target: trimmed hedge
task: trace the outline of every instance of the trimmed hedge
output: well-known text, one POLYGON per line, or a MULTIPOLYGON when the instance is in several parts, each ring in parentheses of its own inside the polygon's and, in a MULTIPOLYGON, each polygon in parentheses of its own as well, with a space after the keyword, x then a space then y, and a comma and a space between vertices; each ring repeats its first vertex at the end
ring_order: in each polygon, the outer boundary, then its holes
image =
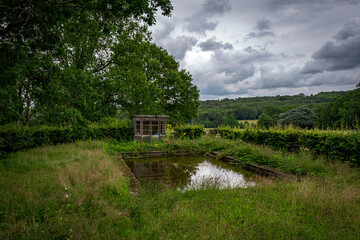
POLYGON ((222 127, 217 129, 219 133, 223 138, 236 139, 241 139, 246 142, 250 142, 262 145, 267 145, 279 150, 294 151, 301 149, 307 149, 317 154, 327 156, 328 158, 351 162, 353 165, 360 166, 360 133, 356 131, 331 131, 309 130, 302 130, 290 128, 284 130, 278 129, 263 130, 261 129, 234 129, 227 127, 222 127))
POLYGON ((48 127, 44 126, 38 127, 26 127, 6 126, 0 128, 0 153, 8 153, 44 145, 53 145, 63 143, 69 143, 78 140, 98 139, 111 138, 118 140, 131 140, 133 137, 133 130, 132 126, 126 124, 122 125, 116 124, 111 124, 106 126, 100 126, 94 125, 86 127, 48 127))
POLYGON ((183 125, 175 126, 173 129, 173 137, 177 138, 178 139, 186 138, 187 139, 195 139, 199 138, 204 135, 205 131, 205 130, 203 125, 193 125, 185 124, 187 125, 183 125))

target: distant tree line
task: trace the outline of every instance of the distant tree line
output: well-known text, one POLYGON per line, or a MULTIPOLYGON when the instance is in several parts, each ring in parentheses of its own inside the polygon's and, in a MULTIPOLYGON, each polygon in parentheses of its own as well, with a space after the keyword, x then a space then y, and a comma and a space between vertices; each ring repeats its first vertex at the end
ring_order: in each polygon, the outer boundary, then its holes
POLYGON ((199 110, 199 117, 195 120, 210 128, 225 125, 238 127, 240 123, 237 120, 247 120, 258 119, 258 126, 265 128, 280 126, 292 125, 303 128, 312 128, 317 127, 321 129, 332 128, 354 128, 359 127, 360 105, 360 88, 355 90, 346 92, 336 92, 320 93, 316 95, 305 96, 304 94, 293 96, 260 97, 250 98, 246 98, 202 101, 199 110))
MULTIPOLYGON (((285 113, 280 113, 278 124, 283 125, 292 124, 299 127, 304 128, 312 128, 316 126, 321 129, 360 129, 360 89, 354 89, 356 90, 348 91, 344 96, 340 96, 334 99, 334 101, 328 104, 322 106, 318 106, 313 110, 309 108, 305 107, 300 107, 296 109, 291 110, 285 113), (292 119, 288 122, 287 119, 292 119)), ((259 118, 260 126, 262 122, 261 122, 259 118)))

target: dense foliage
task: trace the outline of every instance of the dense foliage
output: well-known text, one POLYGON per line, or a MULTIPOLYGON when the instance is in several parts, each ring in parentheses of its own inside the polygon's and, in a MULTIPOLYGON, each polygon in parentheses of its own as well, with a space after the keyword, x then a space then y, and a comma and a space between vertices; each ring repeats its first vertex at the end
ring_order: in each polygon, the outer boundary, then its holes
POLYGON ((99 139, 111 138, 118 140, 130 140, 133 136, 133 129, 131 123, 124 121, 116 122, 116 123, 91 125, 87 127, 78 126, 76 127, 49 127, 45 126, 39 127, 21 127, 13 126, 0 128, 0 154, 32 148, 44 145, 54 145, 64 143, 74 142, 78 140, 99 139))
POLYGON ((286 110, 283 108, 281 108, 273 106, 268 106, 270 107, 266 107, 263 112, 259 117, 259 119, 257 123, 260 127, 269 128, 277 125, 279 120, 280 120, 280 114, 285 112, 286 110))
POLYGON ((157 9, 161 8, 163 14, 169 16, 172 9, 170 0, 153 0, 131 1, 126 0, 52 1, 2 1, 0 5, 1 22, 0 27, 0 83, 0 106, 2 110, 0 114, 0 124, 17 123, 24 125, 31 124, 64 125, 85 125, 90 121, 98 121, 104 117, 120 115, 130 116, 134 114, 170 114, 170 121, 184 122, 196 115, 198 104, 198 89, 192 83, 192 76, 187 72, 179 69, 179 64, 163 49, 151 43, 147 26, 154 24, 157 9))
POLYGON ((188 125, 178 125, 173 128, 173 134, 172 132, 173 137, 177 138, 178 139, 195 139, 200 138, 203 134, 204 136, 204 126, 200 125, 190 125, 186 124, 188 125))
POLYGON ((320 119, 319 123, 322 127, 349 128, 360 128, 360 88, 357 89, 352 91, 347 92, 347 94, 343 96, 335 98, 333 102, 328 106, 324 108, 319 109, 319 115, 318 113, 320 119))
POLYGON ((258 119, 257 125, 267 129, 271 127, 291 124, 305 128, 311 128, 315 126, 322 129, 332 128, 333 129, 355 129, 359 128, 360 117, 360 89, 344 92, 324 92, 314 95, 306 96, 302 94, 291 96, 259 97, 230 99, 201 101, 199 111, 199 115, 196 119, 197 123, 203 124, 208 128, 214 128, 223 125, 238 127, 234 120, 245 120, 258 119), (307 108, 307 111, 292 110, 300 107, 302 109, 307 108), (284 118, 280 121, 282 113, 284 118), (299 120, 301 115, 304 120, 299 120))
POLYGON ((281 126, 287 126, 292 125, 296 127, 305 128, 310 129, 315 127, 315 124, 316 116, 313 110, 305 106, 300 106, 300 107, 293 109, 279 115, 280 118, 278 122, 281 126))
POLYGON ((325 93, 321 93, 314 95, 306 96, 302 94, 291 96, 257 97, 243 98, 216 100, 211 100, 201 101, 198 118, 196 119, 198 123, 204 124, 208 128, 213 128, 222 125, 228 125, 228 120, 231 115, 237 120, 244 120, 259 119, 259 125, 266 127, 275 126, 280 118, 279 114, 300 106, 307 106, 314 110, 321 108, 332 102, 332 100, 336 97, 344 95, 347 92, 329 92, 325 93))
POLYGON ((331 159, 337 159, 351 162, 353 165, 360 166, 360 134, 355 131, 331 131, 309 130, 301 130, 290 128, 284 130, 276 129, 265 130, 248 128, 244 130, 226 127, 218 128, 221 137, 233 139, 241 139, 247 142, 251 142, 257 144, 270 146, 276 149, 291 151, 302 149, 307 149, 317 154, 324 155, 331 159))

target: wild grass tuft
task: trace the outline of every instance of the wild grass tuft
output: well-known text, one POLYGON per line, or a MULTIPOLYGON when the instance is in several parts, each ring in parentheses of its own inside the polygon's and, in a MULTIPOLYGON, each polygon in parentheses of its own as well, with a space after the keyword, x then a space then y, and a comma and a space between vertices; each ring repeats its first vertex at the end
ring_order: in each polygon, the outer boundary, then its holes
POLYGON ((0 161, 0 218, 0 239, 66 239, 70 238, 83 239, 115 238, 117 229, 112 228, 117 225, 122 224, 126 210, 124 206, 130 197, 126 179, 114 159, 104 153, 102 149, 102 143, 97 141, 90 141, 54 146, 48 146, 12 154, 6 159, 0 161))

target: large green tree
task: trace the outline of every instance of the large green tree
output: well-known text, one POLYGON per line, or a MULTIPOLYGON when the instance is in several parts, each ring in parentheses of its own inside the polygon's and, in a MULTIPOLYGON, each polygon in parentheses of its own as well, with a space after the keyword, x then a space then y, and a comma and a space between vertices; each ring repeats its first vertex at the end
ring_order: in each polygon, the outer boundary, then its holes
POLYGON ((111 67, 105 78, 109 87, 104 94, 107 96, 108 101, 112 101, 123 111, 129 115, 138 114, 168 114, 170 122, 175 123, 184 122, 190 119, 196 115, 199 104, 199 92, 196 86, 192 84, 192 76, 184 70, 179 70, 179 64, 163 49, 151 43, 143 42, 140 47, 134 48, 132 53, 132 51, 118 57, 115 65, 111 67), (124 65, 129 66, 124 69, 124 65))
POLYGON ((337 98, 331 103, 327 113, 329 115, 328 122, 327 122, 330 126, 338 128, 342 127, 351 128, 358 128, 360 124, 360 88, 350 91, 346 95, 337 98))
POLYGON ((276 126, 280 118, 280 114, 285 112, 290 109, 288 108, 290 107, 285 107, 281 108, 273 106, 269 106, 265 108, 262 114, 261 114, 257 123, 260 127, 268 128, 276 126))
POLYGON ((323 128, 359 128, 360 122, 360 88, 350 91, 348 91, 345 95, 336 97, 333 102, 329 104, 324 106, 320 106, 315 109, 318 117, 317 122, 318 127, 323 128))
POLYGON ((128 114, 141 113, 167 113, 174 119, 184 121, 196 114, 198 95, 198 91, 192 83, 190 74, 178 68, 178 64, 163 49, 149 43, 150 37, 146 27, 155 23, 155 13, 160 7, 164 15, 169 15, 173 7, 169 0, 93 0, 85 1, 59 0, 39 1, 33 0, 19 1, 0 1, 1 22, 0 29, 0 48, 1 92, 0 105, 4 110, 0 115, 0 124, 10 123, 16 121, 26 125, 29 121, 46 124, 77 123, 83 124, 89 121, 96 121, 105 116, 115 116, 119 108, 128 114))
POLYGON ((296 108, 295 108, 288 111, 280 114, 280 118, 278 122, 280 125, 285 126, 292 125, 297 127, 310 129, 314 127, 315 127, 316 116, 313 110, 310 108, 306 106, 301 106, 296 108))

